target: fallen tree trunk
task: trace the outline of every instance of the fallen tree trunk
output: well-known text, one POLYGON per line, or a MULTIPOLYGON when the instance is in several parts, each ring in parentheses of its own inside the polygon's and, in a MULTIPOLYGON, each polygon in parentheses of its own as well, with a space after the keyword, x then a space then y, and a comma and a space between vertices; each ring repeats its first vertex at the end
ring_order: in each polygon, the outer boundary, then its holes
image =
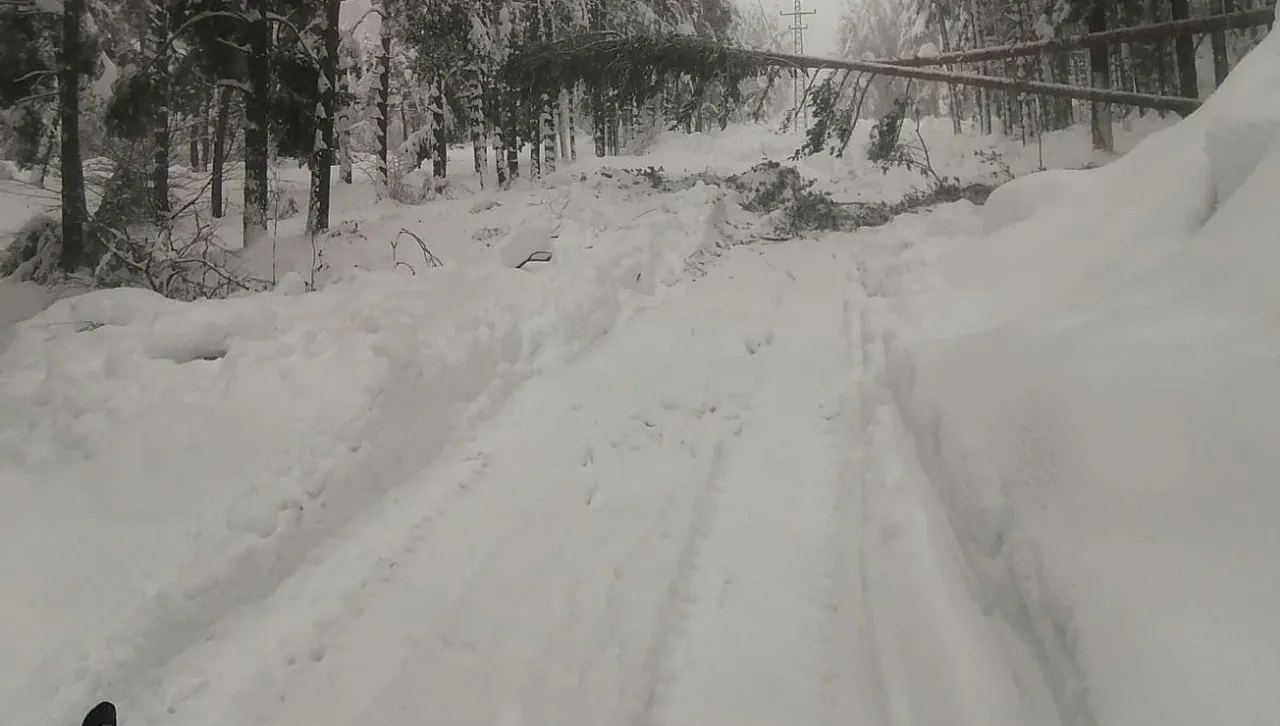
POLYGON ((906 67, 916 67, 972 63, 1057 53, 1136 42, 1146 42, 1181 36, 1261 26, 1274 22, 1275 6, 1244 11, 1116 29, 1101 32, 1013 45, 949 52, 927 57, 917 57, 876 61, 885 64, 906 67))
POLYGON ((655 79, 668 75, 685 75, 697 81, 717 80, 732 85, 774 67, 821 70, 847 70, 886 76, 949 83, 999 90, 1171 111, 1185 116, 1200 106, 1199 100, 972 74, 878 62, 832 59, 743 49, 692 36, 623 36, 607 32, 575 36, 553 43, 537 44, 510 59, 504 69, 513 88, 520 88, 527 94, 537 94, 544 85, 567 86, 581 81, 594 88, 607 88, 623 96, 645 101, 658 85, 655 79))
MULTIPOLYGON (((820 69, 844 69, 882 75, 951 83, 989 89, 1106 103, 1122 104, 1136 107, 1171 111, 1186 116, 1198 108, 1201 102, 1194 99, 1068 85, 955 72, 854 61, 805 62, 797 67, 820 69)), ((797 57, 798 61, 818 60, 797 57)))

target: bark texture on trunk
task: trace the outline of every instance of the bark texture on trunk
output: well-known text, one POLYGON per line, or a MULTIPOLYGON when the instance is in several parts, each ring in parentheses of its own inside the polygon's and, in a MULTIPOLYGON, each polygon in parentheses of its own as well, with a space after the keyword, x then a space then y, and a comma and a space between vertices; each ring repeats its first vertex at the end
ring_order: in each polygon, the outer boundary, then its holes
POLYGON ((60 144, 62 249, 61 262, 64 270, 71 272, 91 263, 86 233, 87 213, 79 133, 80 109, 79 87, 82 46, 82 16, 85 10, 83 0, 65 0, 62 20, 58 75, 59 89, 59 124, 61 131, 60 144))
POLYGON ((433 170, 433 176, 443 178, 447 176, 448 147, 445 123, 445 107, 446 99, 442 73, 437 73, 431 83, 429 101, 431 106, 433 138, 431 142, 433 170))
MULTIPOLYGON (((1214 64, 1215 82, 1216 86, 1220 86, 1225 80, 1230 70, 1227 43, 1227 31, 1223 29, 1217 29, 1212 34, 1211 38, 1214 64)), ((1220 13, 1229 13, 1235 10, 1233 0, 1216 0, 1213 4, 1213 11, 1220 13)))
MULTIPOLYGON (((1110 109, 1109 104, 1094 102, 1091 106, 1091 131, 1093 145, 1095 149, 1111 152, 1114 148, 1110 109)), ((1109 53, 1107 47, 1090 48, 1090 61, 1091 85, 1095 88, 1108 89, 1110 85, 1109 53)), ((1102 32, 1106 30, 1106 0, 1094 0, 1088 19, 1089 32, 1102 32)))
MULTIPOLYGON (((1174 47, 1179 79, 1179 94, 1186 98, 1199 99, 1199 94, 1195 55, 1195 38, 1189 34, 1178 35, 1174 40, 1174 47)), ((1189 0, 1170 0, 1171 13, 1174 21, 1189 19, 1190 15, 1190 9, 1189 0)))
POLYGON ((307 231, 312 235, 329 230, 332 175, 332 168, 334 160, 337 75, 337 61, 339 33, 339 16, 341 0, 325 0, 325 15, 321 30, 321 52, 317 77, 317 109, 312 153, 310 161, 311 183, 307 231))
POLYGON ((169 191, 169 164, 171 137, 169 126, 170 120, 171 78, 169 56, 169 13, 167 0, 152 0, 149 9, 149 43, 151 47, 151 70, 155 94, 153 129, 152 205, 158 218, 170 212, 169 191))
POLYGON ((496 173, 495 180, 498 189, 509 189, 510 181, 505 155, 505 148, 507 144, 506 111, 503 105, 507 91, 503 87, 500 91, 501 97, 495 113, 493 135, 493 146, 496 173))
POLYGON ((567 128, 569 151, 569 158, 575 162, 577 158, 576 132, 577 104, 577 95, 575 86, 571 86, 568 90, 569 95, 567 128))
POLYGON ((470 87, 468 99, 468 109, 470 138, 473 148, 474 166, 479 178, 481 189, 489 187, 487 163, 487 121, 485 117, 485 101, 484 92, 485 74, 478 61, 474 61, 470 73, 470 87))
POLYGON ((349 57, 340 51, 338 66, 339 88, 342 93, 342 100, 335 120, 340 169, 339 176, 341 182, 345 184, 353 184, 352 132, 353 120, 353 111, 348 100, 353 96, 352 79, 352 70, 349 57))
POLYGON ((268 8, 266 0, 246 0, 249 25, 248 91, 245 104, 244 247, 253 246, 267 236, 269 180, 270 59, 269 55, 270 27, 266 16, 268 8))
POLYGON ((385 190, 388 186, 390 170, 389 145, 390 108, 389 110, 391 35, 384 22, 384 28, 381 34, 381 52, 378 59, 378 80, 375 106, 377 135, 379 147, 378 163, 379 181, 385 190))
POLYGON ((225 164, 228 150, 228 137, 231 103, 233 89, 225 86, 219 89, 212 154, 211 187, 211 199, 212 213, 215 218, 221 218, 225 215, 224 190, 225 164))

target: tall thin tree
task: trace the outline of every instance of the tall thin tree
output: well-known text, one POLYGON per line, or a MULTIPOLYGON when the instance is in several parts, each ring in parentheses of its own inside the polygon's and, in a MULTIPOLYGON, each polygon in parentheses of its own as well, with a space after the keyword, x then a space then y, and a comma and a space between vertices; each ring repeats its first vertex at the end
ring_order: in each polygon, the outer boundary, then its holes
POLYGON ((380 54, 378 58, 378 75, 375 107, 376 125, 379 149, 378 154, 378 162, 379 180, 384 189, 388 187, 390 179, 389 138, 390 115, 389 110, 391 49, 392 38, 389 20, 385 14, 382 17, 380 35, 380 54))
POLYGON ((61 35, 58 57, 59 105, 59 117, 61 132, 60 164, 61 176, 62 267, 67 271, 73 271, 89 262, 86 225, 88 217, 80 143, 80 106, 79 87, 83 55, 82 18, 85 11, 85 0, 66 0, 63 4, 61 35))
POLYGON ((172 76, 170 58, 170 16, 168 0, 152 0, 149 4, 148 43, 151 59, 151 73, 154 91, 153 104, 153 137, 152 206, 158 218, 168 213, 170 209, 169 194, 169 170, 171 138, 170 129, 170 107, 172 91, 172 76))
MULTIPOLYGON (((541 132, 543 148, 542 159, 542 170, 546 175, 556 172, 557 156, 557 136, 556 125, 558 114, 559 93, 557 88, 554 93, 549 90, 544 91, 541 101, 541 132)), ((555 26, 552 8, 548 6, 541 9, 542 32, 540 38, 546 42, 555 42, 555 26)), ((543 0, 537 0, 541 6, 543 0)))
MULTIPOLYGON (((1199 93, 1195 51, 1195 37, 1185 34, 1174 38, 1174 49, 1178 73, 1180 95, 1189 98, 1199 98, 1199 93)), ((1182 20, 1190 17, 1190 5, 1189 0, 1170 0, 1171 15, 1173 20, 1182 20)))
POLYGON ((229 148, 228 140, 233 90, 231 86, 223 85, 218 92, 211 165, 211 196, 212 214, 216 219, 225 215, 224 191, 225 163, 229 148))
POLYGON ((245 18, 248 25, 249 51, 247 65, 247 91, 245 101, 245 119, 244 246, 249 247, 263 240, 267 235, 269 180, 269 158, 270 82, 271 78, 270 55, 270 31, 267 0, 246 0, 245 18))
POLYGON ((310 164, 311 168, 311 191, 308 218, 308 234, 314 234, 327 230, 330 224, 332 169, 334 159, 336 103, 340 0, 325 0, 324 11, 318 25, 320 31, 319 58, 317 77, 316 127, 310 164))

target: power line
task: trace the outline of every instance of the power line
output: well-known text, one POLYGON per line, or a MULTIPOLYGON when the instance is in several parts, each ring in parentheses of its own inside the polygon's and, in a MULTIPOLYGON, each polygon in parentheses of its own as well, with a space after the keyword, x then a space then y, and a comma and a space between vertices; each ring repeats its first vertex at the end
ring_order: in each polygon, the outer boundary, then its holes
MULTIPOLYGON (((794 8, 791 12, 781 11, 779 15, 792 18, 792 25, 787 28, 793 32, 793 43, 795 55, 800 56, 804 54, 804 32, 809 27, 801 22, 801 16, 816 15, 816 10, 806 11, 802 9, 802 0, 794 0, 794 8)), ((802 74, 807 83, 807 70, 803 71, 792 67, 791 72, 793 84, 793 114, 799 114, 805 128, 807 128, 807 108, 802 108, 802 99, 803 95, 801 78, 802 74)))

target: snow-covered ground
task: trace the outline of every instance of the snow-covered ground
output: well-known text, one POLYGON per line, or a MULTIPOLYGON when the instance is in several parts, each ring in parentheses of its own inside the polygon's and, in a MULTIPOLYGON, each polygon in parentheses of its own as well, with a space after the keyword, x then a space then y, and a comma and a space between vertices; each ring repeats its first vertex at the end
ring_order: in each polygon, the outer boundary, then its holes
MULTIPOLYGON (((790 154, 798 141, 758 127, 690 137, 673 133, 636 159, 583 159, 543 181, 496 194, 461 176, 445 199, 414 207, 377 199, 369 183, 339 188, 333 217, 340 232, 313 250, 294 218, 242 258, 276 290, 219 302, 177 303, 133 289, 57 299, 38 288, 0 285, 0 679, 0 708, 16 726, 72 723, 99 699, 116 701, 127 726, 255 724, 951 724, 971 726, 1265 724, 1280 721, 1280 574, 1280 458, 1270 440, 1280 428, 1276 189, 1280 189, 1280 40, 1270 38, 1191 119, 1142 123, 1119 137, 1128 155, 1097 170, 1035 173, 998 189, 984 208, 960 201, 878 227, 780 243, 749 240, 759 221, 718 185, 660 192, 622 168, 729 174, 790 154), (444 262, 433 268, 406 229, 444 262), (553 260, 514 268, 540 250, 553 260)), ((886 175, 853 155, 798 161, 801 171, 842 201, 896 199, 921 177, 899 169, 886 175)), ((925 129, 937 169, 973 181, 997 171, 973 155, 992 140, 952 135, 941 121, 925 129)), ((1047 137, 1043 165, 1062 170, 1092 162, 1082 130, 1047 137)), ((1002 142, 1007 163, 1021 175, 1041 165, 1041 149, 1002 142)), ((30 203, 1 196, 3 229, 22 226, 8 210, 30 203)))

